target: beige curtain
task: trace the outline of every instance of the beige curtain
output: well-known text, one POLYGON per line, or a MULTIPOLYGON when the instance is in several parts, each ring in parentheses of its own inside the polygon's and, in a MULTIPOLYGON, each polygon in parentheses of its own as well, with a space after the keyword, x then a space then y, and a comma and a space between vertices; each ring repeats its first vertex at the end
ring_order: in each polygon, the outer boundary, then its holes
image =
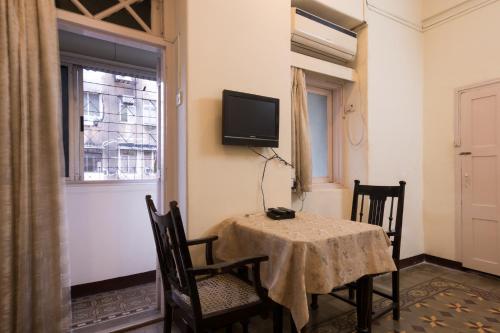
POLYGON ((308 111, 307 106, 307 94, 305 72, 301 69, 292 67, 292 91, 291 95, 292 103, 292 156, 297 184, 297 191, 299 195, 305 192, 311 192, 312 176, 312 167, 311 148, 308 111))
POLYGON ((55 5, 53 0, 0 0, 0 332, 61 332, 67 330, 69 322, 69 302, 66 276, 62 258, 64 233, 61 212, 61 154, 59 96, 59 63, 55 5))

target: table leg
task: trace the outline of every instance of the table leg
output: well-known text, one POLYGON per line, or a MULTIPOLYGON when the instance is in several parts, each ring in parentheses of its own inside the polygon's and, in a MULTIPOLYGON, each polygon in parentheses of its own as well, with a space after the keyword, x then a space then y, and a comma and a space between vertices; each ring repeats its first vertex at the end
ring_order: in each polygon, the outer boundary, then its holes
POLYGON ((373 279, 371 276, 362 276, 357 282, 356 298, 357 310, 357 332, 369 333, 371 332, 372 306, 373 279))
POLYGON ((283 307, 279 304, 274 304, 273 309, 273 333, 282 333, 283 331, 283 307))

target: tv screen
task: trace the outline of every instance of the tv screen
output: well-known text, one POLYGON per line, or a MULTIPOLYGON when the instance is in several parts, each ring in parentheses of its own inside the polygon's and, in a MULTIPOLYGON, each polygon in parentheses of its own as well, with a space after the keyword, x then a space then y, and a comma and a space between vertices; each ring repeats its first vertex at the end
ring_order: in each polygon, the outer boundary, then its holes
POLYGON ((239 145, 263 147, 278 147, 279 139, 279 99, 226 90, 223 90, 223 110, 222 143, 228 145, 239 145))

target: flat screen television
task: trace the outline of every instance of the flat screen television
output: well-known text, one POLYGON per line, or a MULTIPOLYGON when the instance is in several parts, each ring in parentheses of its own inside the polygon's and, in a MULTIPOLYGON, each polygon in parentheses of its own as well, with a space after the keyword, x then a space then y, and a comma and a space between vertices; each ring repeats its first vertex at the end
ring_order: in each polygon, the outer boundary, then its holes
POLYGON ((222 131, 222 143, 225 145, 236 145, 260 147, 278 147, 279 141, 279 99, 227 90, 223 90, 223 95, 222 120, 223 118, 222 131))

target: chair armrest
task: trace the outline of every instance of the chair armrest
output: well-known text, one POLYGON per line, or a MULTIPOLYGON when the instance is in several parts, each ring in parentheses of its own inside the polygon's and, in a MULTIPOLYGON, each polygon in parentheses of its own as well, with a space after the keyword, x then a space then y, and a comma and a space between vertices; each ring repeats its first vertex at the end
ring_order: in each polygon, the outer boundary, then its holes
POLYGON ((186 242, 188 246, 196 245, 205 244, 205 251, 206 265, 210 265, 214 263, 213 256, 213 242, 217 240, 219 236, 208 236, 208 237, 190 240, 186 242))
POLYGON ((209 236, 209 237, 187 240, 187 245, 189 246, 202 244, 206 244, 214 241, 218 239, 218 236, 209 236))
POLYGON ((226 273, 231 271, 235 268, 243 267, 250 264, 257 265, 261 262, 266 261, 269 259, 267 256, 255 256, 253 257, 247 257, 232 261, 223 262, 215 264, 204 266, 193 267, 188 269, 188 271, 195 275, 214 275, 226 273))

